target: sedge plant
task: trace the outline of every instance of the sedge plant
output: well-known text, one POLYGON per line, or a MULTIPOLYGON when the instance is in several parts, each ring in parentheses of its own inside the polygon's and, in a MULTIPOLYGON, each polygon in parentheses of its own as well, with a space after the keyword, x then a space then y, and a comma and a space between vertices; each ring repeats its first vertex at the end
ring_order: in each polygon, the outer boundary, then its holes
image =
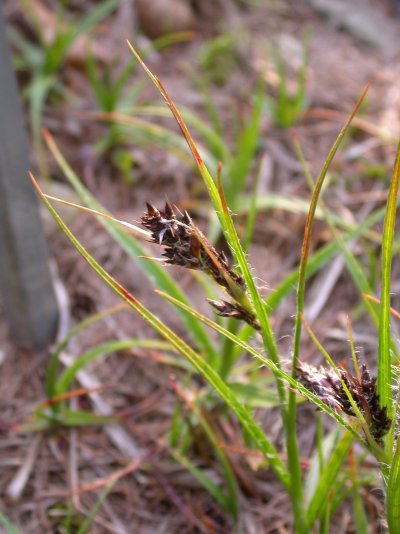
MULTIPOLYGON (((71 232, 32 176, 32 182, 45 205, 75 248, 97 275, 175 351, 184 357, 192 372, 198 374, 237 418, 247 442, 258 450, 290 499, 293 517, 293 531, 300 534, 308 533, 318 524, 321 532, 328 532, 330 519, 342 501, 348 497, 352 499, 355 523, 359 529, 366 525, 364 508, 358 490, 370 480, 361 473, 362 458, 368 453, 376 458, 382 477, 388 529, 393 534, 400 530, 399 498, 400 448, 396 432, 397 393, 392 390, 392 373, 394 344, 390 332, 390 281, 400 164, 400 145, 397 151, 386 208, 376 212, 355 228, 344 228, 334 241, 310 256, 311 234, 323 185, 331 162, 365 94, 365 89, 333 145, 314 186, 308 210, 298 270, 286 276, 273 294, 265 300, 260 296, 229 208, 220 174, 214 179, 205 164, 184 120, 160 81, 146 66, 130 44, 132 52, 163 97, 179 126, 203 181, 222 231, 232 253, 233 262, 212 245, 186 212, 182 213, 171 202, 162 207, 148 204, 141 221, 149 240, 160 247, 166 263, 180 266, 207 278, 224 293, 224 298, 210 299, 211 306, 222 319, 211 319, 197 311, 162 267, 148 256, 141 243, 121 229, 118 221, 109 216, 83 186, 66 162, 50 134, 46 134, 47 144, 68 179, 88 207, 98 216, 105 227, 151 278, 160 296, 169 302, 187 328, 187 341, 178 336, 156 315, 131 294, 98 263, 71 232), (375 378, 364 363, 357 360, 352 342, 348 351, 353 355, 354 373, 337 365, 319 341, 303 317, 306 280, 338 252, 346 253, 349 271, 358 269, 359 265, 345 244, 363 234, 376 222, 384 218, 382 240, 381 296, 378 304, 369 299, 371 315, 375 316, 378 335, 377 377, 375 378), (234 385, 235 363, 241 353, 246 353, 270 372, 269 388, 275 392, 275 404, 280 415, 285 446, 284 457, 250 412, 252 404, 234 385), (296 416, 299 397, 305 399, 336 422, 337 429, 324 437, 320 422, 316 440, 316 455, 308 475, 304 476, 299 450, 296 416), (270 317, 284 296, 294 289, 296 285, 296 308, 291 363, 287 364, 279 352, 270 317), (301 360, 300 339, 304 328, 326 361, 319 369, 301 360), (223 345, 228 339, 233 354, 228 371, 222 373, 217 347, 207 334, 207 328, 216 332, 223 345), (358 459, 354 454, 353 443, 359 444, 364 452, 358 459), (259 349, 248 341, 258 335, 262 342, 259 349), (243 326, 232 329, 232 320, 243 326)), ((171 456, 187 468, 217 501, 231 513, 232 519, 237 516, 237 488, 232 471, 221 451, 217 457, 224 473, 224 492, 185 455, 185 448, 171 449, 171 456)), ((192 415, 202 422, 204 432, 217 452, 221 446, 199 407, 208 404, 207 391, 190 403, 192 415)))

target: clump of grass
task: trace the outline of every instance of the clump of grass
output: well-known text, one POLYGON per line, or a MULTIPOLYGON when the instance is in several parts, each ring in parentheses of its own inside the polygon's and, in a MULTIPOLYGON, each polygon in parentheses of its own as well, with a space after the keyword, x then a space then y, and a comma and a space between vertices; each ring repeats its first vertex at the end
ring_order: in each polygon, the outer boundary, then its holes
POLYGON ((30 83, 26 86, 26 95, 28 100, 30 125, 40 168, 42 172, 46 171, 42 148, 40 132, 44 107, 51 95, 64 96, 67 92, 58 75, 71 48, 78 38, 90 30, 112 12, 118 5, 118 0, 103 0, 92 10, 79 20, 67 21, 65 5, 61 1, 57 6, 55 25, 53 37, 48 42, 46 39, 44 26, 37 16, 30 2, 25 0, 22 2, 23 10, 29 17, 37 43, 29 42, 22 34, 10 29, 9 33, 13 43, 18 52, 16 63, 18 68, 29 71, 32 75, 30 83))
MULTIPOLYGON (((131 236, 126 236, 108 216, 103 221, 107 229, 138 262, 144 261, 143 269, 163 291, 157 293, 168 300, 188 328, 189 342, 184 341, 104 270, 70 231, 32 177, 32 181, 46 206, 72 244, 98 276, 184 358, 234 414, 241 425, 246 441, 259 450, 291 501, 294 533, 309 533, 318 524, 322 533, 327 531, 331 517, 347 494, 342 488, 351 479, 355 525, 365 525, 363 505, 357 494, 357 462, 353 457, 350 468, 345 463, 354 441, 358 442, 366 453, 374 455, 379 464, 386 498, 386 517, 391 534, 399 532, 400 443, 396 435, 396 419, 398 400, 392 390, 392 355, 393 345, 390 334, 389 305, 392 250, 400 166, 400 145, 397 152, 386 209, 375 214, 375 221, 385 216, 382 241, 381 305, 367 308, 376 321, 379 340, 377 380, 371 376, 366 366, 357 367, 355 376, 336 365, 305 322, 303 316, 306 279, 336 251, 343 251, 349 270, 365 288, 358 260, 347 250, 345 242, 351 232, 342 237, 336 230, 336 223, 329 219, 335 232, 335 241, 328 249, 309 257, 311 235, 318 202, 329 166, 364 96, 364 91, 330 150, 313 190, 307 217, 298 271, 283 279, 276 301, 262 299, 256 286, 225 197, 220 174, 213 180, 179 112, 161 83, 150 71, 131 46, 134 54, 160 92, 178 123, 200 173, 237 268, 233 269, 224 254, 216 250, 192 221, 188 214, 181 214, 168 202, 163 210, 149 204, 141 222, 148 231, 148 238, 163 248, 166 262, 203 272, 227 293, 230 300, 211 302, 220 315, 242 320, 246 324, 238 330, 230 321, 224 324, 202 315, 187 301, 174 283, 131 236), (244 351, 271 371, 285 440, 285 459, 248 409, 253 407, 249 398, 244 405, 230 380, 235 372, 235 360, 244 351), (317 433, 316 452, 319 467, 311 484, 303 476, 296 425, 296 415, 299 396, 303 397, 336 421, 340 430, 327 449, 326 458, 322 462, 324 449, 321 427, 317 433), (291 364, 288 370, 283 363, 269 317, 284 294, 288 293, 296 282, 296 310, 291 364), (303 324, 326 361, 328 366, 317 369, 301 361, 300 338, 303 324), (262 337, 262 348, 255 349, 248 341, 253 334, 262 337), (211 342, 205 331, 209 327, 219 334, 217 345, 211 342), (226 363, 218 361, 220 350, 229 340, 226 363), (148 259, 137 258, 139 252, 148 259)), ((177 450, 171 455, 186 466, 211 495, 236 519, 237 513, 237 489, 231 469, 222 453, 218 457, 224 476, 225 492, 177 450)), ((102 210, 70 169, 51 137, 47 134, 47 144, 69 180, 90 208, 102 210)), ((218 448, 218 441, 208 426, 206 433, 214 448, 218 448)), ((201 418, 195 408, 192 412, 201 418)), ((362 233, 361 228, 351 230, 362 233)))

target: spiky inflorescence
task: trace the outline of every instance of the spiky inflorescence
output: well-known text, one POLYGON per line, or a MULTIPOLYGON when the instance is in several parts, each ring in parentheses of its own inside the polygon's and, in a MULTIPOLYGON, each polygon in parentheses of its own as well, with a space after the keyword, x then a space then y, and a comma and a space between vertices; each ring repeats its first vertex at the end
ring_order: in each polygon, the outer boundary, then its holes
POLYGON ((164 247, 163 255, 166 259, 166 263, 202 271, 213 278, 217 284, 223 287, 234 300, 232 303, 211 301, 211 303, 221 316, 232 317, 245 321, 255 328, 260 328, 252 312, 244 308, 237 300, 234 288, 245 295, 246 291, 245 284, 242 276, 235 272, 229 265, 228 259, 223 252, 218 252, 193 223, 188 213, 177 215, 170 203, 166 202, 164 210, 159 210, 147 202, 147 212, 141 217, 141 222, 151 233, 152 241, 164 247))
POLYGON ((352 375, 343 368, 339 368, 340 378, 334 370, 330 368, 316 367, 305 363, 299 362, 297 366, 297 379, 308 389, 327 405, 336 410, 341 410, 348 415, 356 416, 340 379, 341 378, 345 384, 358 408, 365 418, 369 426, 369 430, 373 438, 379 443, 384 435, 387 433, 391 425, 391 421, 387 414, 386 408, 380 406, 379 399, 376 388, 376 378, 371 376, 365 364, 362 365, 360 379, 352 375))

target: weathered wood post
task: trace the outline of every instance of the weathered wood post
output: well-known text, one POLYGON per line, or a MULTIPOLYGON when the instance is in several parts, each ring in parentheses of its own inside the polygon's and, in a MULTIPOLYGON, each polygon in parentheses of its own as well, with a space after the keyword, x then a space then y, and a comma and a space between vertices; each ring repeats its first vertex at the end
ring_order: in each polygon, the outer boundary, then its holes
POLYGON ((53 339, 57 326, 58 312, 49 270, 47 248, 39 215, 35 194, 27 177, 29 166, 28 148, 21 106, 19 101, 17 84, 12 66, 10 50, 6 38, 2 4, 0 0, 0 298, 10 326, 10 333, 17 345, 29 348, 41 348, 53 339))

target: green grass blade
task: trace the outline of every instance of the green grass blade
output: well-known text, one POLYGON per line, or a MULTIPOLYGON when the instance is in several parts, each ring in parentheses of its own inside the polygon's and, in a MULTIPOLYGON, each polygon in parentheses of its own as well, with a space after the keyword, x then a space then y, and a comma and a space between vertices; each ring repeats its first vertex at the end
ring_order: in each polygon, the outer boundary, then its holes
POLYGON ((268 461, 271 468, 286 490, 289 485, 289 478, 288 473, 273 445, 267 439, 263 431, 248 412, 238 401, 229 388, 208 363, 145 307, 132 295, 128 292, 108 273, 103 269, 74 236, 41 191, 34 178, 30 175, 33 184, 45 205, 59 226, 75 248, 99 277, 144 320, 190 362, 194 368, 208 383, 234 413, 247 433, 251 436, 268 461))
POLYGON ((104 0, 89 10, 87 15, 79 18, 75 21, 68 32, 68 35, 63 50, 63 54, 65 54, 76 39, 81 35, 87 33, 98 23, 107 17, 119 4, 119 0, 104 0))
MULTIPOLYGON (((229 163, 231 158, 229 152, 220 136, 215 131, 215 130, 207 126, 203 120, 195 115, 187 109, 181 109, 180 112, 184 121, 196 131, 202 138, 215 158, 224 163, 229 163)), ((164 107, 153 105, 144 106, 131 108, 129 111, 133 114, 157 117, 171 117, 170 111, 164 107)))
MULTIPOLYGON (((240 243, 231 217, 226 203, 221 182, 217 190, 215 183, 203 161, 190 133, 178 110, 160 81, 148 68, 132 46, 128 40, 128 45, 134 55, 162 96, 166 102, 177 122, 195 160, 208 192, 215 211, 218 217, 227 241, 231 247, 236 260, 242 273, 252 301, 256 315, 260 325, 265 348, 269 356, 275 363, 279 368, 279 356, 277 348, 264 304, 260 297, 251 274, 245 255, 240 243)), ((281 411, 285 427, 286 412, 285 399, 286 395, 281 382, 277 379, 277 389, 282 402, 281 411)), ((297 506, 297 500, 293 505, 297 506)))
POLYGON ((307 523, 310 530, 319 514, 326 504, 329 493, 341 471, 342 464, 353 441, 353 437, 350 433, 345 432, 335 447, 320 477, 312 498, 307 509, 307 523))
POLYGON ((259 139, 259 134, 260 122, 265 94, 264 80, 259 80, 257 89, 255 93, 249 120, 239 135, 236 144, 236 155, 228 168, 227 173, 229 180, 225 182, 225 186, 228 204, 234 209, 238 203, 237 194, 243 190, 257 146, 259 139))
POLYGON ((102 80, 98 72, 96 62, 93 54, 89 48, 86 52, 86 59, 85 63, 86 71, 86 75, 91 87, 97 105, 101 110, 109 112, 114 110, 110 106, 110 102, 108 98, 108 93, 107 88, 102 82, 102 80))
POLYGON ((356 534, 369 534, 370 532, 369 523, 365 511, 362 497, 360 493, 360 489, 358 484, 352 484, 352 505, 354 521, 355 529, 356 534))
POLYGON ((227 498, 224 493, 218 485, 214 483, 212 479, 205 474, 203 470, 197 467, 187 456, 182 453, 177 449, 170 449, 169 454, 179 463, 189 471, 192 475, 206 490, 223 509, 229 510, 229 503, 227 502, 227 498))
POLYGON ((396 208, 400 174, 400 142, 397 148, 396 157, 388 196, 386 212, 383 229, 382 244, 382 261, 380 311, 378 342, 378 365, 377 388, 381 406, 386 407, 389 418, 392 414, 392 380, 390 344, 390 294, 392 251, 392 247, 394 234, 396 215, 396 208))
MULTIPOLYGON (((183 302, 189 302, 179 287, 171 277, 155 261, 138 258, 138 256, 148 256, 147 252, 134 237, 128 234, 111 221, 100 218, 100 222, 110 234, 122 247, 125 251, 136 263, 155 287, 161 288, 183 302)), ((89 207, 98 211, 105 212, 103 208, 83 185, 64 158, 50 134, 46 132, 44 134, 46 142, 53 156, 68 180, 85 204, 89 207)), ((200 325, 187 314, 180 311, 179 316, 184 324, 188 333, 198 345, 201 349, 205 351, 210 361, 216 362, 218 358, 210 340, 200 325)))
MULTIPOLYGON (((221 182, 219 182, 218 192, 219 192, 221 206, 222 210, 221 215, 225 220, 226 234, 227 241, 232 248, 240 269, 242 273, 258 320, 260 324, 264 345, 269 356, 276 365, 280 365, 278 352, 271 326, 269 322, 265 306, 260 296, 256 287, 243 249, 240 242, 231 216, 225 198, 221 182)), ((283 393, 281 399, 286 399, 283 393)))
POLYGON ((220 197, 216 185, 205 164, 181 115, 159 79, 151 72, 128 40, 127 43, 132 53, 156 87, 167 104, 177 123, 188 145, 205 185, 212 203, 221 225, 221 226, 225 233, 227 231, 225 218, 222 215, 222 207, 220 197))
POLYGON ((100 415, 94 414, 90 412, 81 410, 69 410, 65 409, 60 412, 57 417, 58 422, 63 426, 73 427, 80 426, 95 426, 115 423, 116 421, 115 417, 111 416, 100 415))
POLYGON ((55 396, 55 387, 57 376, 57 368, 60 354, 68 344, 71 339, 81 331, 92 324, 105 317, 122 309, 123 305, 120 304, 94 314, 88 317, 70 329, 66 336, 61 340, 52 352, 49 361, 46 371, 45 384, 45 391, 48 398, 55 396))
MULTIPOLYGON (((292 354, 292 378, 296 377, 296 370, 300 349, 300 340, 302 325, 302 317, 304 306, 306 275, 308 257, 311 240, 311 234, 317 205, 324 181, 330 165, 342 140, 348 129, 354 116, 360 105, 367 90, 367 87, 360 97, 348 119, 341 130, 328 154, 314 188, 306 221, 300 259, 299 270, 298 283, 296 295, 296 312, 294 330, 292 354)), ((296 432, 296 409, 297 405, 294 391, 289 390, 288 400, 287 445, 289 470, 291 474, 293 487, 292 490, 296 496, 297 501, 303 502, 303 497, 300 466, 296 432)))
POLYGON ((306 222, 303 240, 299 272, 296 302, 296 310, 295 327, 293 344, 292 367, 292 375, 294 376, 300 348, 300 339, 302 324, 301 318, 303 313, 307 264, 311 238, 311 233, 317 205, 324 181, 330 165, 353 119, 368 89, 368 85, 362 93, 349 117, 339 133, 325 161, 315 185, 311 200, 306 222))
MULTIPOLYGON (((133 117, 117 111, 110 113, 93 111, 95 112, 85 112, 84 115, 92 119, 103 121, 107 121, 120 126, 121 132, 119 132, 122 141, 126 141, 126 134, 122 129, 123 125, 132 137, 134 134, 136 142, 145 143, 153 143, 162 148, 176 157, 187 166, 192 166, 192 158, 185 141, 181 136, 162 126, 146 120, 140 117, 133 117)), ((216 166, 217 160, 209 151, 202 148, 203 158, 207 165, 213 168, 216 166)))
POLYGON ((227 490, 225 498, 227 509, 234 519, 237 517, 238 509, 238 489, 235 477, 230 463, 226 455, 226 452, 221 448, 217 437, 212 426, 205 415, 204 415, 199 407, 198 408, 194 402, 190 404, 189 409, 195 414, 207 438, 212 446, 213 450, 221 468, 222 473, 225 480, 227 490))
POLYGON ((101 491, 99 496, 93 505, 88 512, 84 520, 75 534, 86 534, 90 533, 89 528, 97 512, 104 502, 116 483, 118 479, 115 479, 105 486, 101 491))
MULTIPOLYGON (((307 214, 309 209, 309 203, 301 197, 292 194, 289 199, 285 194, 271 193, 261 195, 257 195, 256 202, 256 212, 265 211, 272 209, 279 209, 292 213, 307 214)), ((336 226, 343 228, 346 232, 350 232, 356 229, 358 225, 348 221, 339 215, 327 209, 325 205, 324 209, 317 206, 315 213, 315 218, 323 220, 326 216, 324 212, 328 212, 329 217, 336 226)), ((235 211, 238 215, 247 214, 253 201, 250 194, 239 195, 239 201, 235 211)), ((364 238, 370 240, 374 243, 381 244, 381 234, 375 231, 364 229, 363 234, 364 238)), ((396 249, 399 250, 398 244, 396 243, 396 249)))
MULTIPOLYGON (((128 41, 129 47, 136 58, 157 88, 169 107, 175 118, 187 142, 207 189, 214 208, 217 214, 225 235, 227 241, 232 248, 237 262, 245 280, 262 331, 264 344, 269 355, 278 365, 279 357, 272 331, 267 315, 265 307, 256 288, 242 248, 238 239, 234 225, 227 206, 225 200, 221 185, 217 188, 201 157, 197 148, 179 112, 161 83, 151 72, 128 41)), ((282 413, 286 412, 283 402, 285 398, 285 393, 280 382, 278 380, 277 387, 282 400, 282 413)))
POLYGON ((316 450, 311 460, 311 464, 308 470, 304 485, 305 491, 305 500, 307 505, 310 503, 311 499, 314 494, 321 474, 325 465, 328 461, 334 447, 337 442, 340 435, 340 428, 335 428, 322 439, 322 419, 319 413, 318 419, 319 428, 317 432, 316 439, 320 440, 320 443, 316 443, 316 450))
POLYGON ((106 342, 91 348, 74 360, 74 362, 62 373, 55 386, 55 394, 58 395, 65 393, 74 379, 78 371, 98 357, 122 350, 133 348, 159 348, 159 342, 156 341, 152 344, 150 340, 139 340, 135 338, 134 339, 116 340, 106 342))
POLYGON ((30 85, 28 91, 28 95, 30 107, 30 123, 32 130, 32 134, 36 143, 40 143, 40 137, 39 139, 40 131, 41 119, 44 105, 48 95, 54 83, 55 79, 49 76, 37 76, 30 85))
POLYGON ((266 388, 262 383, 258 386, 252 384, 237 382, 229 382, 229 386, 241 403, 252 408, 264 408, 279 407, 280 401, 278 396, 275 391, 272 391, 271 388, 266 388))
POLYGON ((257 213, 257 203, 259 182, 261 173, 263 160, 261 159, 259 162, 255 181, 252 192, 250 198, 250 202, 248 207, 247 216, 244 234, 243 243, 243 250, 247 253, 252 239, 254 228, 255 220, 257 213))
POLYGON ((21 534, 19 530, 11 522, 4 514, 0 512, 0 524, 4 529, 5 534, 21 534))
POLYGON ((386 493, 386 514, 390 534, 398 534, 400 531, 400 437, 397 441, 395 453, 390 467, 390 471, 386 493))

